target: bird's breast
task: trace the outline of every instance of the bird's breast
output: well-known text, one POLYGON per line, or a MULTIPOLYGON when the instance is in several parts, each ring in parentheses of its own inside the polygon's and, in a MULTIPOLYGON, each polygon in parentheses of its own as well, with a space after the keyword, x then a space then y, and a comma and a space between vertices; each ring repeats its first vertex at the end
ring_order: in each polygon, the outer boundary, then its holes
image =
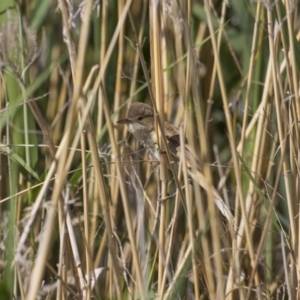
POLYGON ((153 159, 158 160, 160 159, 160 155, 157 143, 152 143, 154 142, 150 139, 146 139, 146 140, 141 141, 141 144, 147 149, 148 149, 153 157, 153 159))
POLYGON ((129 124, 128 127, 129 130, 134 136, 141 144, 144 147, 148 150, 149 150, 154 159, 159 160, 159 153, 155 131, 151 128, 149 131, 145 126, 135 123, 137 124, 129 124))

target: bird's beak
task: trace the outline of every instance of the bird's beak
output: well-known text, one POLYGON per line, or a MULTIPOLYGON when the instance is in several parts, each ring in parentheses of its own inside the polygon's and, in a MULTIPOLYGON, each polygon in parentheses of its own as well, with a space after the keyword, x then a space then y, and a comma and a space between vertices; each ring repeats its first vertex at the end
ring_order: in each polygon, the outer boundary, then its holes
POLYGON ((127 118, 123 119, 121 119, 116 122, 119 124, 128 124, 132 122, 127 118))

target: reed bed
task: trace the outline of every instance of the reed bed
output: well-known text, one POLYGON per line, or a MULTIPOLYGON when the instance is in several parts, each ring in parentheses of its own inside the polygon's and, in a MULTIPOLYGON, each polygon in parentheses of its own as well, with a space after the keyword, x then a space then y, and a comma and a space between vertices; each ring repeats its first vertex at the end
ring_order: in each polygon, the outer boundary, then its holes
POLYGON ((298 257, 300 249, 299 195, 299 119, 300 113, 299 88, 300 45, 298 41, 300 24, 299 3, 295 1, 175 1, 159 0, 65 1, 24 1, 0 0, 0 230, 1 236, 0 299, 294 299, 299 299, 300 271, 298 257), (182 156, 178 173, 167 168, 169 158, 162 126, 164 119, 179 128, 181 142, 187 141, 197 154, 208 186, 216 188, 231 210, 235 218, 231 223, 215 208, 211 187, 204 191, 188 174, 186 159, 182 156), (125 117, 128 106, 133 101, 148 103, 154 107, 161 158, 159 164, 150 160, 148 154, 117 120, 125 117))

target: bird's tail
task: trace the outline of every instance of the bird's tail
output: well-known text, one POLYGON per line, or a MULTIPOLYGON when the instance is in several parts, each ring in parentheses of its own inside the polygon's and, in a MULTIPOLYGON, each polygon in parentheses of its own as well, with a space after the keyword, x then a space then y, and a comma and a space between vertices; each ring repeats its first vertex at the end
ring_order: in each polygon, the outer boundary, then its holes
POLYGON ((229 222, 233 222, 234 221, 234 217, 231 212, 229 208, 226 204, 225 202, 215 189, 213 186, 209 185, 203 174, 199 171, 198 170, 194 171, 190 169, 188 171, 190 177, 196 182, 204 189, 208 192, 210 188, 211 189, 215 204, 223 215, 224 215, 229 222))

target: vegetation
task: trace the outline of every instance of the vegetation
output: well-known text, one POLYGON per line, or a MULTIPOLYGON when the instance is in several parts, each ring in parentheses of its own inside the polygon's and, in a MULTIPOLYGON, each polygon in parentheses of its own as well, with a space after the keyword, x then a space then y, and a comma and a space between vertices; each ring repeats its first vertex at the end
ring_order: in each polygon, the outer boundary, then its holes
POLYGON ((34 0, 30 1, 0 0, 0 202, 1 258, 0 299, 288 299, 299 297, 300 270, 298 261, 300 228, 299 217, 300 108, 299 91, 300 46, 297 37, 300 22, 298 1, 162 1, 122 0, 98 1, 34 0), (147 154, 128 132, 126 127, 115 123, 125 117, 128 106, 133 100, 152 104, 156 111, 156 130, 163 135, 158 120, 167 120, 179 128, 182 141, 185 136, 198 155, 208 187, 208 193, 187 176, 187 162, 182 158, 178 175, 167 169, 165 145, 159 142, 161 153, 161 166, 150 161, 147 154), (228 222, 216 208, 212 196, 213 185, 234 213, 234 222, 228 222))

